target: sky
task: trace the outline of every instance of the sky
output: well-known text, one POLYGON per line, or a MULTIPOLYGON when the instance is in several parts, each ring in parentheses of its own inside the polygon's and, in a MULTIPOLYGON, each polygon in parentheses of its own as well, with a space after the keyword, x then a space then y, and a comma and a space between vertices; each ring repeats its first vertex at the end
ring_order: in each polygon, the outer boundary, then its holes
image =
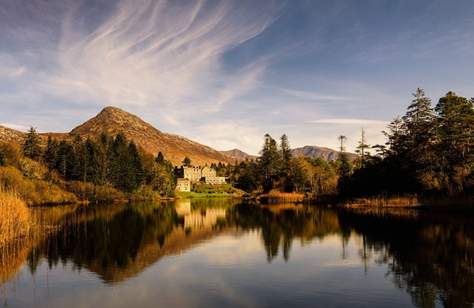
POLYGON ((151 0, 0 0, 0 125, 23 130, 33 126, 42 132, 65 132, 87 120, 106 106, 116 106, 139 116, 162 131, 178 134, 220 150, 238 148, 252 154, 259 153, 265 132, 276 138, 286 133, 292 147, 315 145, 337 148, 339 135, 347 136, 347 148, 352 151, 360 138, 361 130, 365 128, 368 144, 384 143, 383 131, 390 120, 404 113, 417 87, 423 87, 434 103, 450 89, 465 97, 474 97, 474 1, 470 0, 261 0, 257 1, 151 0))

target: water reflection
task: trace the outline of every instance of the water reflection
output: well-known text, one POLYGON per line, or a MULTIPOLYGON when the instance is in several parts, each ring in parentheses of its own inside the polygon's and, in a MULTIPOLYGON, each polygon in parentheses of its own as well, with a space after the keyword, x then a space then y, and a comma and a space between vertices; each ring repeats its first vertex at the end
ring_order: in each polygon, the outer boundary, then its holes
MULTIPOLYGON (((40 237, 23 245, 16 254, 4 252, 1 265, 2 281, 11 281, 13 275, 25 261, 30 272, 34 274, 44 259, 50 268, 56 268, 60 265, 71 264, 73 271, 80 273, 82 269, 95 273, 105 284, 115 285, 141 275, 148 267, 159 263, 164 256, 179 256, 214 239, 227 236, 237 237, 255 233, 263 245, 267 263, 271 264, 274 271, 278 272, 282 265, 273 263, 280 258, 291 264, 292 252, 296 247, 303 247, 318 243, 338 238, 339 248, 338 259, 346 259, 356 251, 360 266, 366 269, 373 264, 386 267, 387 274, 380 279, 390 280, 393 287, 406 291, 410 296, 414 305, 418 307, 472 307, 474 300, 474 227, 468 218, 449 215, 431 215, 421 212, 400 210, 396 211, 353 211, 290 205, 276 205, 265 207, 240 203, 228 200, 180 200, 175 203, 98 206, 71 208, 42 209, 37 214, 57 228, 47 236, 40 237), (348 248, 351 239, 357 244, 357 248, 348 248)), ((299 274, 292 278, 290 273, 287 279, 294 282, 296 288, 305 288, 309 282, 299 274)), ((321 264, 311 264, 311 254, 304 265, 312 266, 321 264)), ((263 285, 256 295, 267 291, 263 285)))

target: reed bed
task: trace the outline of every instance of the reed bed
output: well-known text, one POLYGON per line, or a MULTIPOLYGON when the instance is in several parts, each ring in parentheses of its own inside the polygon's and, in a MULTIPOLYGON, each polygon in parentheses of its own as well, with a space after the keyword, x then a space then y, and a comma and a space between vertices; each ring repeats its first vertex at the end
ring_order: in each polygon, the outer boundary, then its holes
POLYGON ((26 237, 30 232, 32 225, 32 223, 29 211, 25 202, 19 198, 17 194, 11 191, 0 189, 0 247, 4 246, 12 241, 26 237))
POLYGON ((259 196, 259 200, 265 203, 300 203, 304 201, 305 199, 305 195, 301 193, 288 193, 277 191, 270 191, 269 193, 265 194, 259 196))
POLYGON ((382 197, 362 198, 358 198, 347 202, 343 204, 346 207, 356 208, 361 207, 416 207, 420 206, 420 199, 416 196, 398 196, 396 197, 382 197))

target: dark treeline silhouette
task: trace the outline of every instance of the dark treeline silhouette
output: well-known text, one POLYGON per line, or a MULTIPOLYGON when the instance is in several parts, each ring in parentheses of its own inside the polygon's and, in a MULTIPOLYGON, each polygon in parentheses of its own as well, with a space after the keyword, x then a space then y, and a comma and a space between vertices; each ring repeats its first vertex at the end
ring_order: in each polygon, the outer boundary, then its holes
POLYGON ((359 143, 359 149, 367 151, 360 158, 359 167, 350 175, 346 174, 342 176, 340 182, 341 194, 348 196, 367 196, 384 194, 417 193, 440 193, 452 195, 472 192, 474 187, 474 99, 468 99, 458 96, 453 92, 449 92, 439 100, 434 108, 422 89, 417 89, 412 102, 409 106, 405 115, 392 121, 388 127, 388 131, 384 132, 387 138, 387 144, 371 147, 377 150, 376 155, 368 155, 364 137, 359 143))

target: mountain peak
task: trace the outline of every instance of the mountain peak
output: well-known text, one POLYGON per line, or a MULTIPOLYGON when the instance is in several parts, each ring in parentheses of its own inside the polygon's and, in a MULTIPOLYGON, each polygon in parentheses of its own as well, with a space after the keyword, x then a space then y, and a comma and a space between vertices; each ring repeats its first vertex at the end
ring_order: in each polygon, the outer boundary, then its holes
POLYGON ((129 115, 131 114, 127 112, 122 109, 119 108, 114 106, 107 106, 103 108, 99 114, 124 114, 129 115))
POLYGON ((96 137, 105 132, 112 135, 123 133, 127 139, 132 140, 150 154, 156 155, 158 152, 162 152, 168 160, 172 161, 176 165, 180 165, 185 156, 191 158, 193 164, 200 165, 229 161, 228 158, 217 151, 211 148, 185 138, 178 136, 164 133, 154 127, 137 116, 119 108, 111 106, 107 106, 100 111, 96 116, 77 127, 72 130, 71 133, 86 137, 96 137))

